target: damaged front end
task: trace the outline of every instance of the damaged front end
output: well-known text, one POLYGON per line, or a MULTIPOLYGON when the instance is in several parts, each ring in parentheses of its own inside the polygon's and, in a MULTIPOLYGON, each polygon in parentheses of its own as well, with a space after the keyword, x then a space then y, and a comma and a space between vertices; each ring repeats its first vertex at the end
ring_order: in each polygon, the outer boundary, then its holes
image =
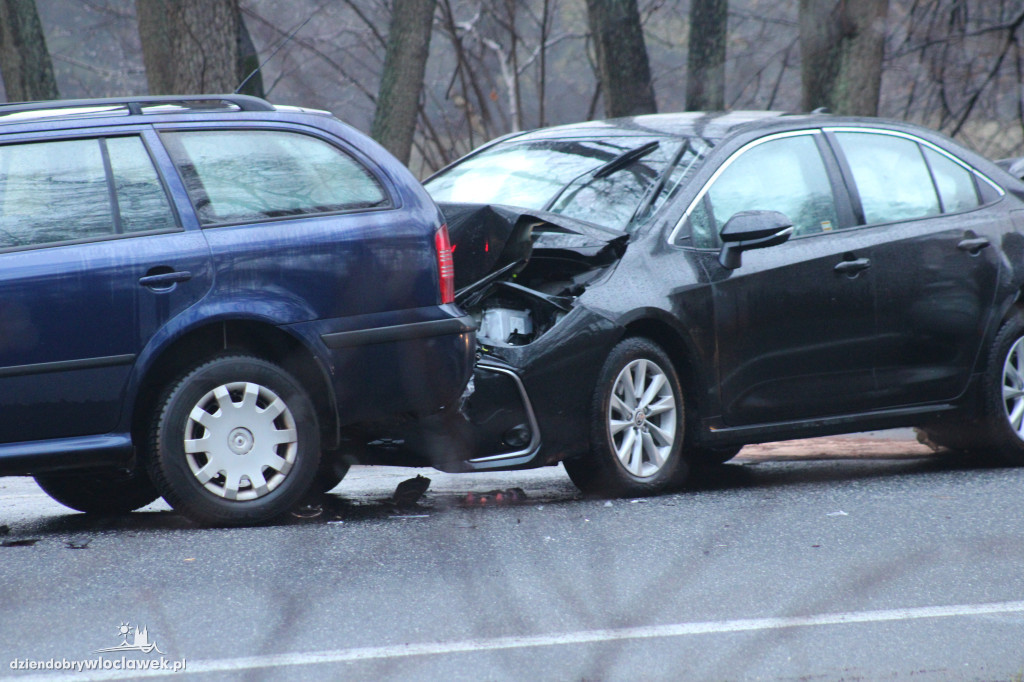
POLYGON ((626 249, 628 235, 546 213, 493 205, 440 204, 448 225, 455 268, 456 303, 477 321, 477 350, 474 374, 459 405, 436 414, 368 430, 369 444, 352 460, 363 463, 430 466, 449 472, 538 467, 581 453, 588 446, 590 401, 598 372, 611 348, 623 331, 610 317, 586 305, 585 292, 610 274, 626 249))
POLYGON ((578 397, 589 397, 607 345, 617 334, 616 326, 604 316, 580 302, 587 289, 607 276, 626 250, 628 235, 546 213, 523 211, 504 206, 442 204, 452 241, 456 275, 456 302, 477 321, 478 352, 472 391, 463 407, 466 450, 457 461, 444 464, 454 470, 529 467, 558 461, 573 444, 587 441, 586 402, 578 397), (546 445, 542 458, 538 459, 542 442, 546 445))

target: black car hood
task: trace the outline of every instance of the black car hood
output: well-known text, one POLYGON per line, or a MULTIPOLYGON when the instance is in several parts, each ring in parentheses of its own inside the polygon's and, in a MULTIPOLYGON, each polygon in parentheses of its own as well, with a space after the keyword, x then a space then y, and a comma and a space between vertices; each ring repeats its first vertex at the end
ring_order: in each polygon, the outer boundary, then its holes
POLYGON ((455 287, 462 289, 505 267, 528 260, 535 249, 568 251, 586 259, 606 257, 610 248, 614 253, 613 259, 619 257, 628 238, 626 233, 615 231, 547 212, 494 204, 440 203, 439 207, 446 219, 451 242, 455 269, 455 287))

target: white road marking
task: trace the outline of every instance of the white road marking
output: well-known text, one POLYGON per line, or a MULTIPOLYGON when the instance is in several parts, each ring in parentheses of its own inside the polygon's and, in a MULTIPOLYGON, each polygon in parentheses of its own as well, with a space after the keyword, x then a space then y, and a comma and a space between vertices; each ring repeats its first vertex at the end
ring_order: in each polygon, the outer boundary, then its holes
MULTIPOLYGON (((543 635, 515 636, 347 649, 328 651, 276 654, 220 659, 188 661, 185 673, 237 672, 246 670, 352 662, 459 653, 585 644, 634 639, 648 639, 858 623, 869 623, 1013 613, 1024 613, 1024 601, 970 604, 837 613, 802 616, 711 621, 609 629, 587 630, 543 635)), ((90 673, 68 673, 0 678, 0 682, 19 680, 67 682, 132 679, 172 675, 169 671, 105 671, 90 673)), ((0 661, 0 666, 7 666, 10 661, 0 661)))

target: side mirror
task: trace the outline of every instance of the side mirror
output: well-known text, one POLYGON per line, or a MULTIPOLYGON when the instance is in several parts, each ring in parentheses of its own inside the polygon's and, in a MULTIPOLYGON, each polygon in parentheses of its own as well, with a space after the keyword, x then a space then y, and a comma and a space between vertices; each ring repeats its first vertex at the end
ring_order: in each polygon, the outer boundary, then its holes
POLYGON ((741 266, 741 253, 746 250, 769 247, 786 242, 793 232, 792 221, 782 213, 775 211, 754 210, 738 212, 727 221, 720 235, 724 243, 718 262, 725 268, 732 270, 741 266))

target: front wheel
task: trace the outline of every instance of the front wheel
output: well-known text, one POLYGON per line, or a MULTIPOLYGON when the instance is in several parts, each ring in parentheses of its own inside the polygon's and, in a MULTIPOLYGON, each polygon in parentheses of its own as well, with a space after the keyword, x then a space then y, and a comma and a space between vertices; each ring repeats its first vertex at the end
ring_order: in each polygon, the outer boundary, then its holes
POLYGON ((297 504, 312 487, 320 459, 319 429, 313 403, 299 384, 282 368, 256 357, 220 356, 187 373, 165 392, 151 429, 148 462, 152 480, 167 502, 175 509, 198 523, 209 525, 242 525, 262 522, 278 516, 297 504))
POLYGON ((646 338, 634 337, 623 340, 612 349, 601 370, 593 398, 591 413, 590 454, 584 458, 564 461, 564 466, 571 479, 583 492, 613 496, 630 496, 656 494, 682 483, 689 469, 681 453, 684 430, 684 402, 680 383, 672 363, 660 346, 646 338))

